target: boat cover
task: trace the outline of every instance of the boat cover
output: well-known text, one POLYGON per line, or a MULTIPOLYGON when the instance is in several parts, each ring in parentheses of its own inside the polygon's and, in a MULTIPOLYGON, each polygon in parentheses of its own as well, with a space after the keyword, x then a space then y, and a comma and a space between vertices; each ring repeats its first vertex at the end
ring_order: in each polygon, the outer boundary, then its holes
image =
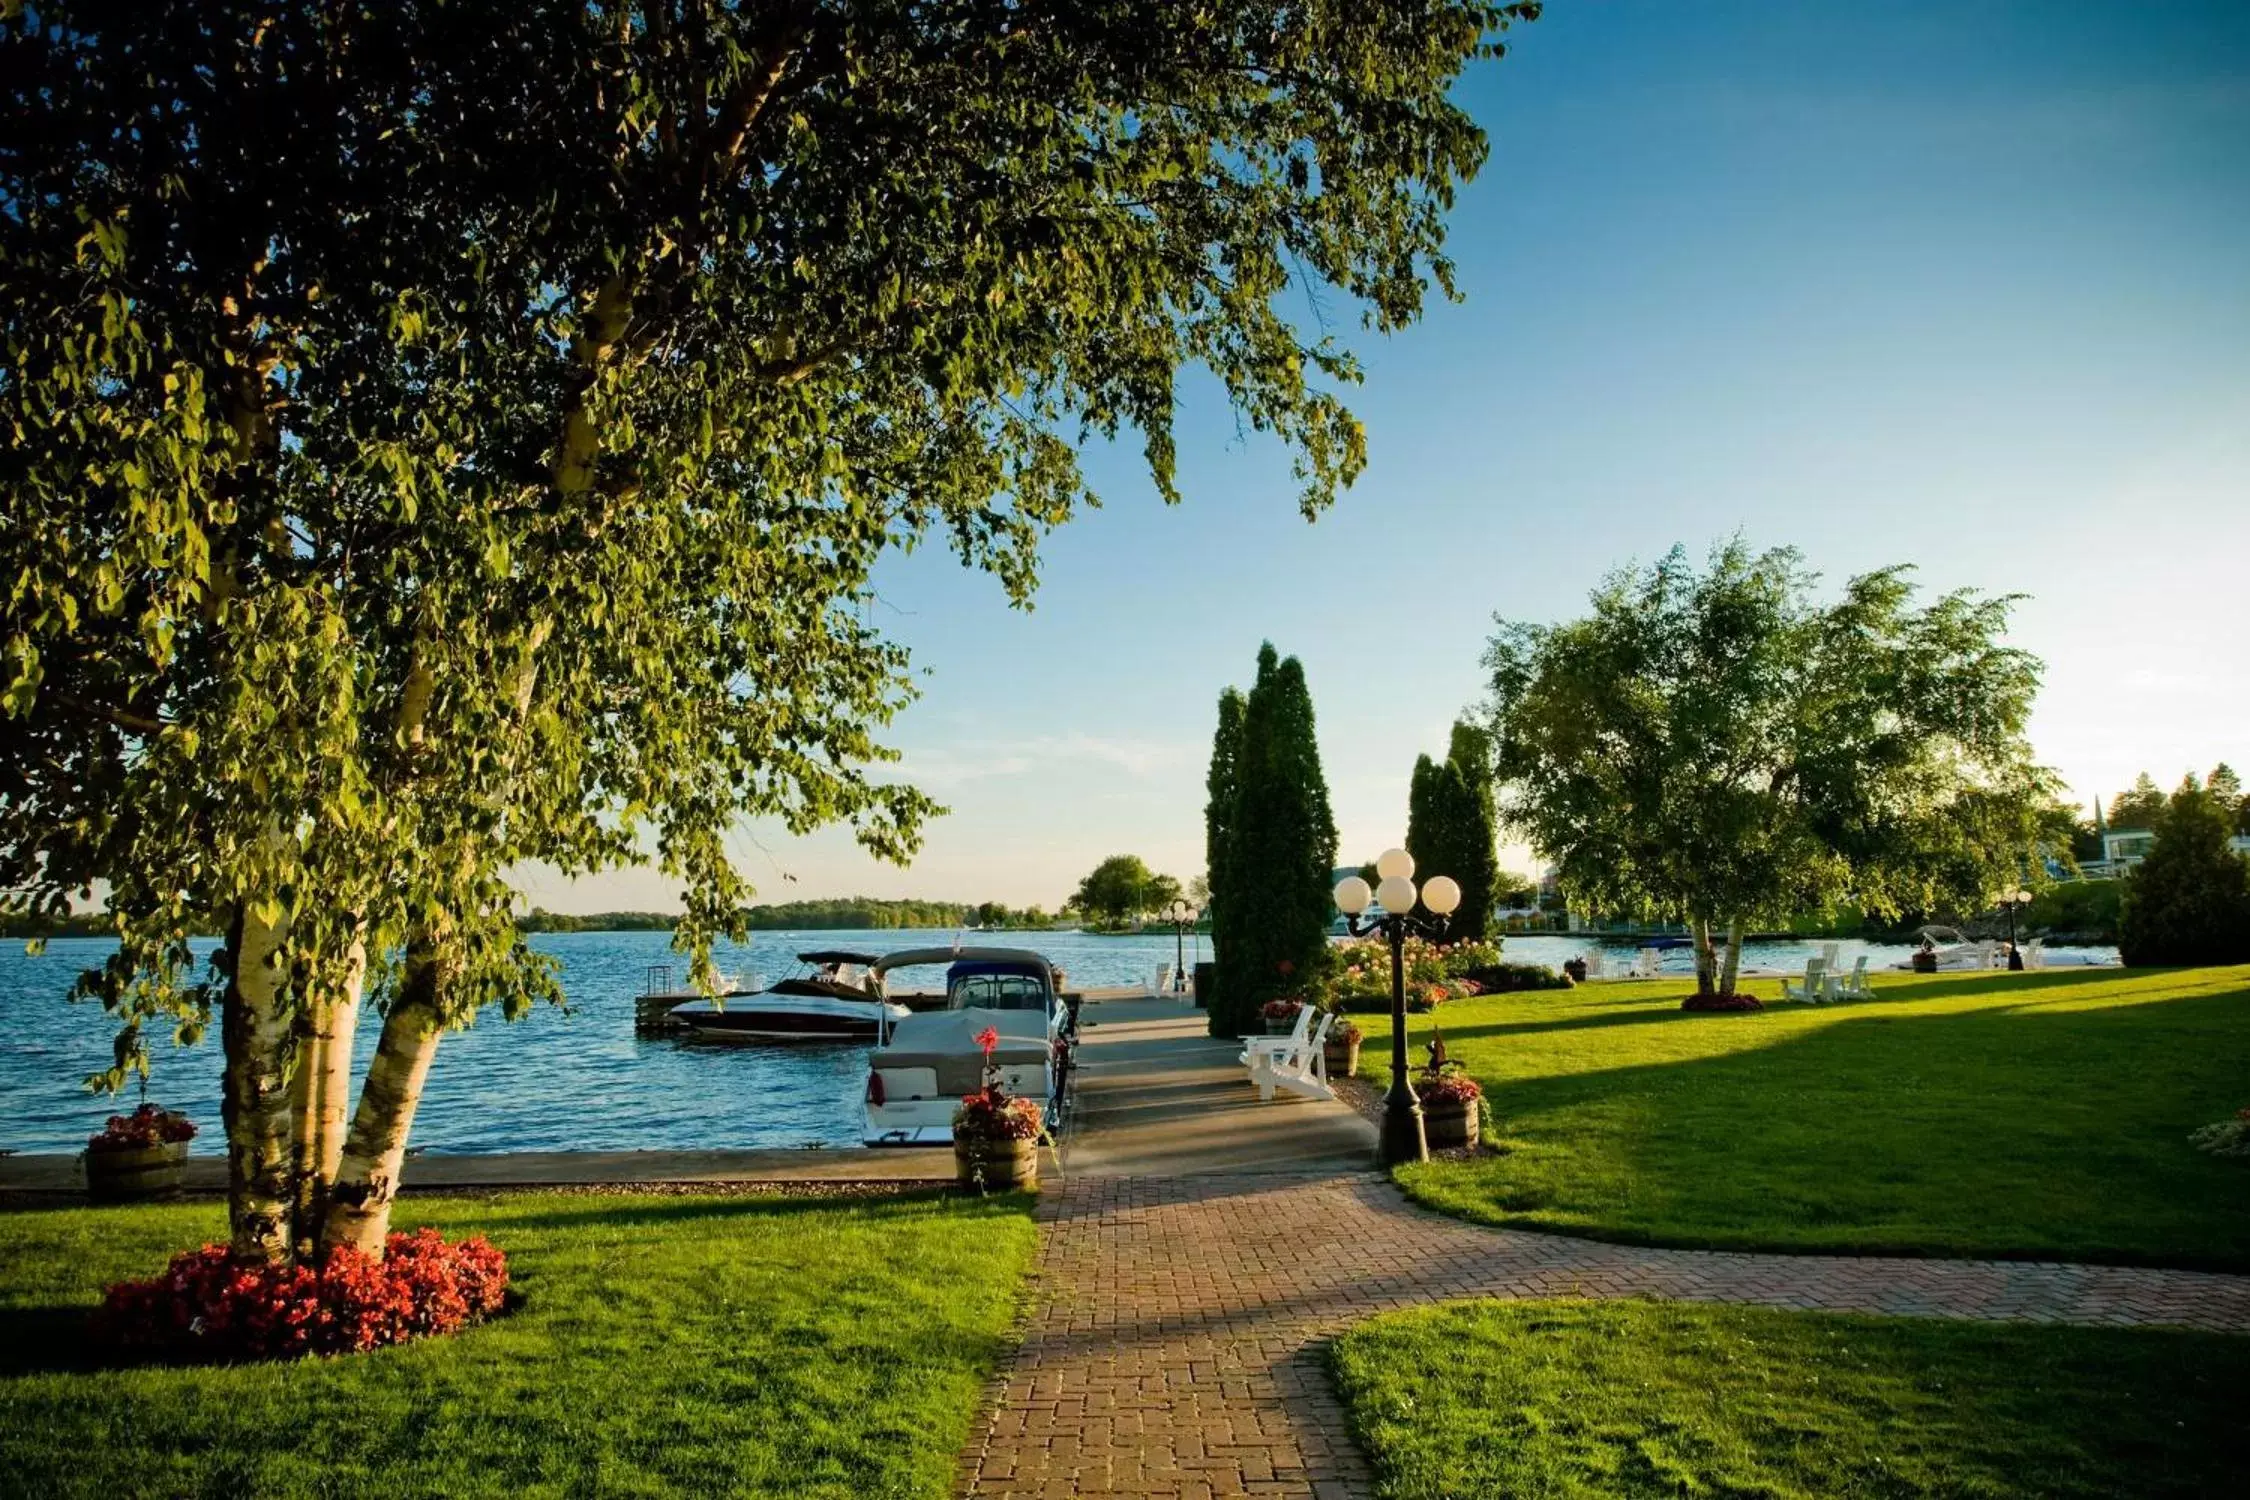
POLYGON ((871 967, 880 961, 878 956, 861 952, 837 950, 817 950, 796 954, 797 959, 801 962, 820 965, 848 964, 863 967, 871 967))
POLYGON ((969 1059, 981 1067, 981 1050, 975 1038, 989 1025, 1000 1034, 994 1058, 1003 1067, 1046 1063, 1050 1047, 1044 1014, 1036 1011, 971 1009, 917 1013, 900 1020, 892 1028, 889 1044, 872 1052, 871 1061, 875 1067, 897 1068, 918 1067, 939 1068, 944 1064, 969 1059))

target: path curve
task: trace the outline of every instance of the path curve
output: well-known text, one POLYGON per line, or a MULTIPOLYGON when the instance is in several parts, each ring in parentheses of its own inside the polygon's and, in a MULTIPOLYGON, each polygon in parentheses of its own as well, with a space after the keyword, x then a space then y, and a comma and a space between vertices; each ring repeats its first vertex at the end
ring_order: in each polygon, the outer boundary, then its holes
POLYGON ((1323 1364, 1322 1342, 1350 1325, 1387 1310, 1454 1298, 1642 1297, 1917 1316, 2250 1332, 2250 1277, 2176 1270, 2047 1263, 1782 1255, 1637 1247, 1468 1224, 1415 1206, 1385 1177, 1374 1173, 1309 1178, 1285 1175, 1080 1176, 1050 1188, 1041 1201, 1042 1238, 1024 1340, 1005 1376, 986 1430, 963 1459, 963 1490, 970 1495, 1365 1495, 1371 1483, 1323 1364))
POLYGON ((1639 1247, 1469 1224, 1414 1205, 1380 1172, 1353 1169, 1371 1158, 1374 1131, 1341 1105, 1292 1101, 1257 1107, 1232 1062, 1235 1045, 1208 1041, 1194 1013, 1156 1003, 1100 1007, 1085 1037, 1081 1129, 1040 1203, 1041 1239, 1021 1346, 999 1381, 988 1422, 961 1459, 967 1495, 1364 1495, 1372 1485, 1324 1366, 1324 1340, 1381 1311, 1455 1298, 1645 1297, 1899 1315, 2120 1326, 2166 1325, 2250 1334, 2250 1277, 2191 1271, 2036 1262, 1766 1254, 1639 1247), (1312 1155, 1308 1171, 1284 1170, 1287 1138, 1312 1155), (1270 1170, 1227 1170, 1247 1156, 1270 1170))

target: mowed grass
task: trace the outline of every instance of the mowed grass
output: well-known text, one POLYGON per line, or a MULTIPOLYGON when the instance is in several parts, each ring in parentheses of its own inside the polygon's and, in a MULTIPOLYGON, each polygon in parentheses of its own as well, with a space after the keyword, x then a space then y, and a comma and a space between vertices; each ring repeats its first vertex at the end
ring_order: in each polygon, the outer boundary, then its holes
POLYGON ((1382 1316, 1349 1331, 1333 1348, 1334 1369, 1354 1423, 1390 1500, 1499 1496, 1614 1497, 1705 1495, 1781 1497, 2208 1497, 2250 1494, 2250 1339, 2169 1331, 2063 1328, 1866 1317, 1636 1301, 1463 1303, 1382 1316))
POLYGON ((0 1214, 0 1493, 47 1496, 210 1496, 236 1500, 305 1496, 945 1496, 988 1378, 1009 1344, 1018 1290, 1035 1238, 1026 1200, 935 1197, 855 1199, 537 1194, 486 1199, 406 1199, 397 1222, 489 1236, 508 1253, 519 1309, 460 1335, 366 1355, 239 1367, 100 1369, 84 1338, 84 1315, 108 1281, 159 1272, 172 1251, 224 1236, 223 1209, 205 1204, 0 1214))
MULTIPOLYGON (((1682 1013, 1684 981, 1618 982, 1452 1003, 1414 1022, 1415 1062, 1433 1027, 1486 1088, 1503 1155, 1403 1168, 1399 1180, 1424 1204, 1484 1222, 1668 1245, 2034 1257, 2250 1270, 2250 1164, 2197 1152, 2187 1135, 2250 1104, 2250 967, 2175 971, 2086 970, 1974 976, 1878 976, 1876 1000, 1830 1007, 1779 1004, 1776 981, 1751 986, 1772 1008, 1753 1014, 1682 1013)), ((1361 1073, 1379 1080, 1387 1070, 1387 1028, 1371 1027, 1361 1073)))

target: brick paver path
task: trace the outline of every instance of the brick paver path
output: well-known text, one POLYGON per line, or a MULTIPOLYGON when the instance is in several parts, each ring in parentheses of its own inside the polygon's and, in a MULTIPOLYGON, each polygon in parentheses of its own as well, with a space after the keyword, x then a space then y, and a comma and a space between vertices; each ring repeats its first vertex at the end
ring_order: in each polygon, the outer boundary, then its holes
POLYGON ((1416 1208, 1379 1173, 1115 1175, 1077 1174, 1049 1186, 1041 1201, 1042 1240, 1023 1344, 1003 1377, 987 1427, 963 1457, 963 1487, 969 1495, 1364 1495, 1370 1483, 1323 1364, 1323 1341, 1351 1324, 1388 1309, 1456 1297, 1642 1296, 1907 1315, 2250 1331, 2250 1277, 2064 1264, 1740 1254, 1639 1248, 1475 1226, 1416 1208))
POLYGON ((2250 1333, 2250 1276, 2063 1264, 1771 1255, 1647 1249, 1475 1226, 1415 1208, 1380 1174, 1309 1178, 1277 1176, 1078 1177, 1050 1189, 1040 1204, 1043 1240, 1027 1330, 986 1431, 964 1458, 964 1486, 972 1496, 1366 1494, 1369 1480, 1321 1362, 1324 1339, 1386 1309, 1457 1297, 1641 1296, 1892 1314, 2123 1325, 2169 1324, 2250 1333))

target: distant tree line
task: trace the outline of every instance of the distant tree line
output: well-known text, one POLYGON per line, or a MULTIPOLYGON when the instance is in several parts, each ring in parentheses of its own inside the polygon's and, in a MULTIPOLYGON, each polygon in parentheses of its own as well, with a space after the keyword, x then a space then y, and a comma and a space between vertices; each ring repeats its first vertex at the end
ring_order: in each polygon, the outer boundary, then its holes
MULTIPOLYGON (((942 929, 966 927, 993 929, 1044 929, 1056 921, 1038 906, 1017 909, 998 902, 971 903, 855 897, 755 905, 745 912, 745 926, 751 930, 833 930, 942 929)), ((516 919, 523 932, 564 932, 670 930, 680 919, 672 914, 641 912, 610 912, 578 915, 553 913, 538 907, 516 919)))

